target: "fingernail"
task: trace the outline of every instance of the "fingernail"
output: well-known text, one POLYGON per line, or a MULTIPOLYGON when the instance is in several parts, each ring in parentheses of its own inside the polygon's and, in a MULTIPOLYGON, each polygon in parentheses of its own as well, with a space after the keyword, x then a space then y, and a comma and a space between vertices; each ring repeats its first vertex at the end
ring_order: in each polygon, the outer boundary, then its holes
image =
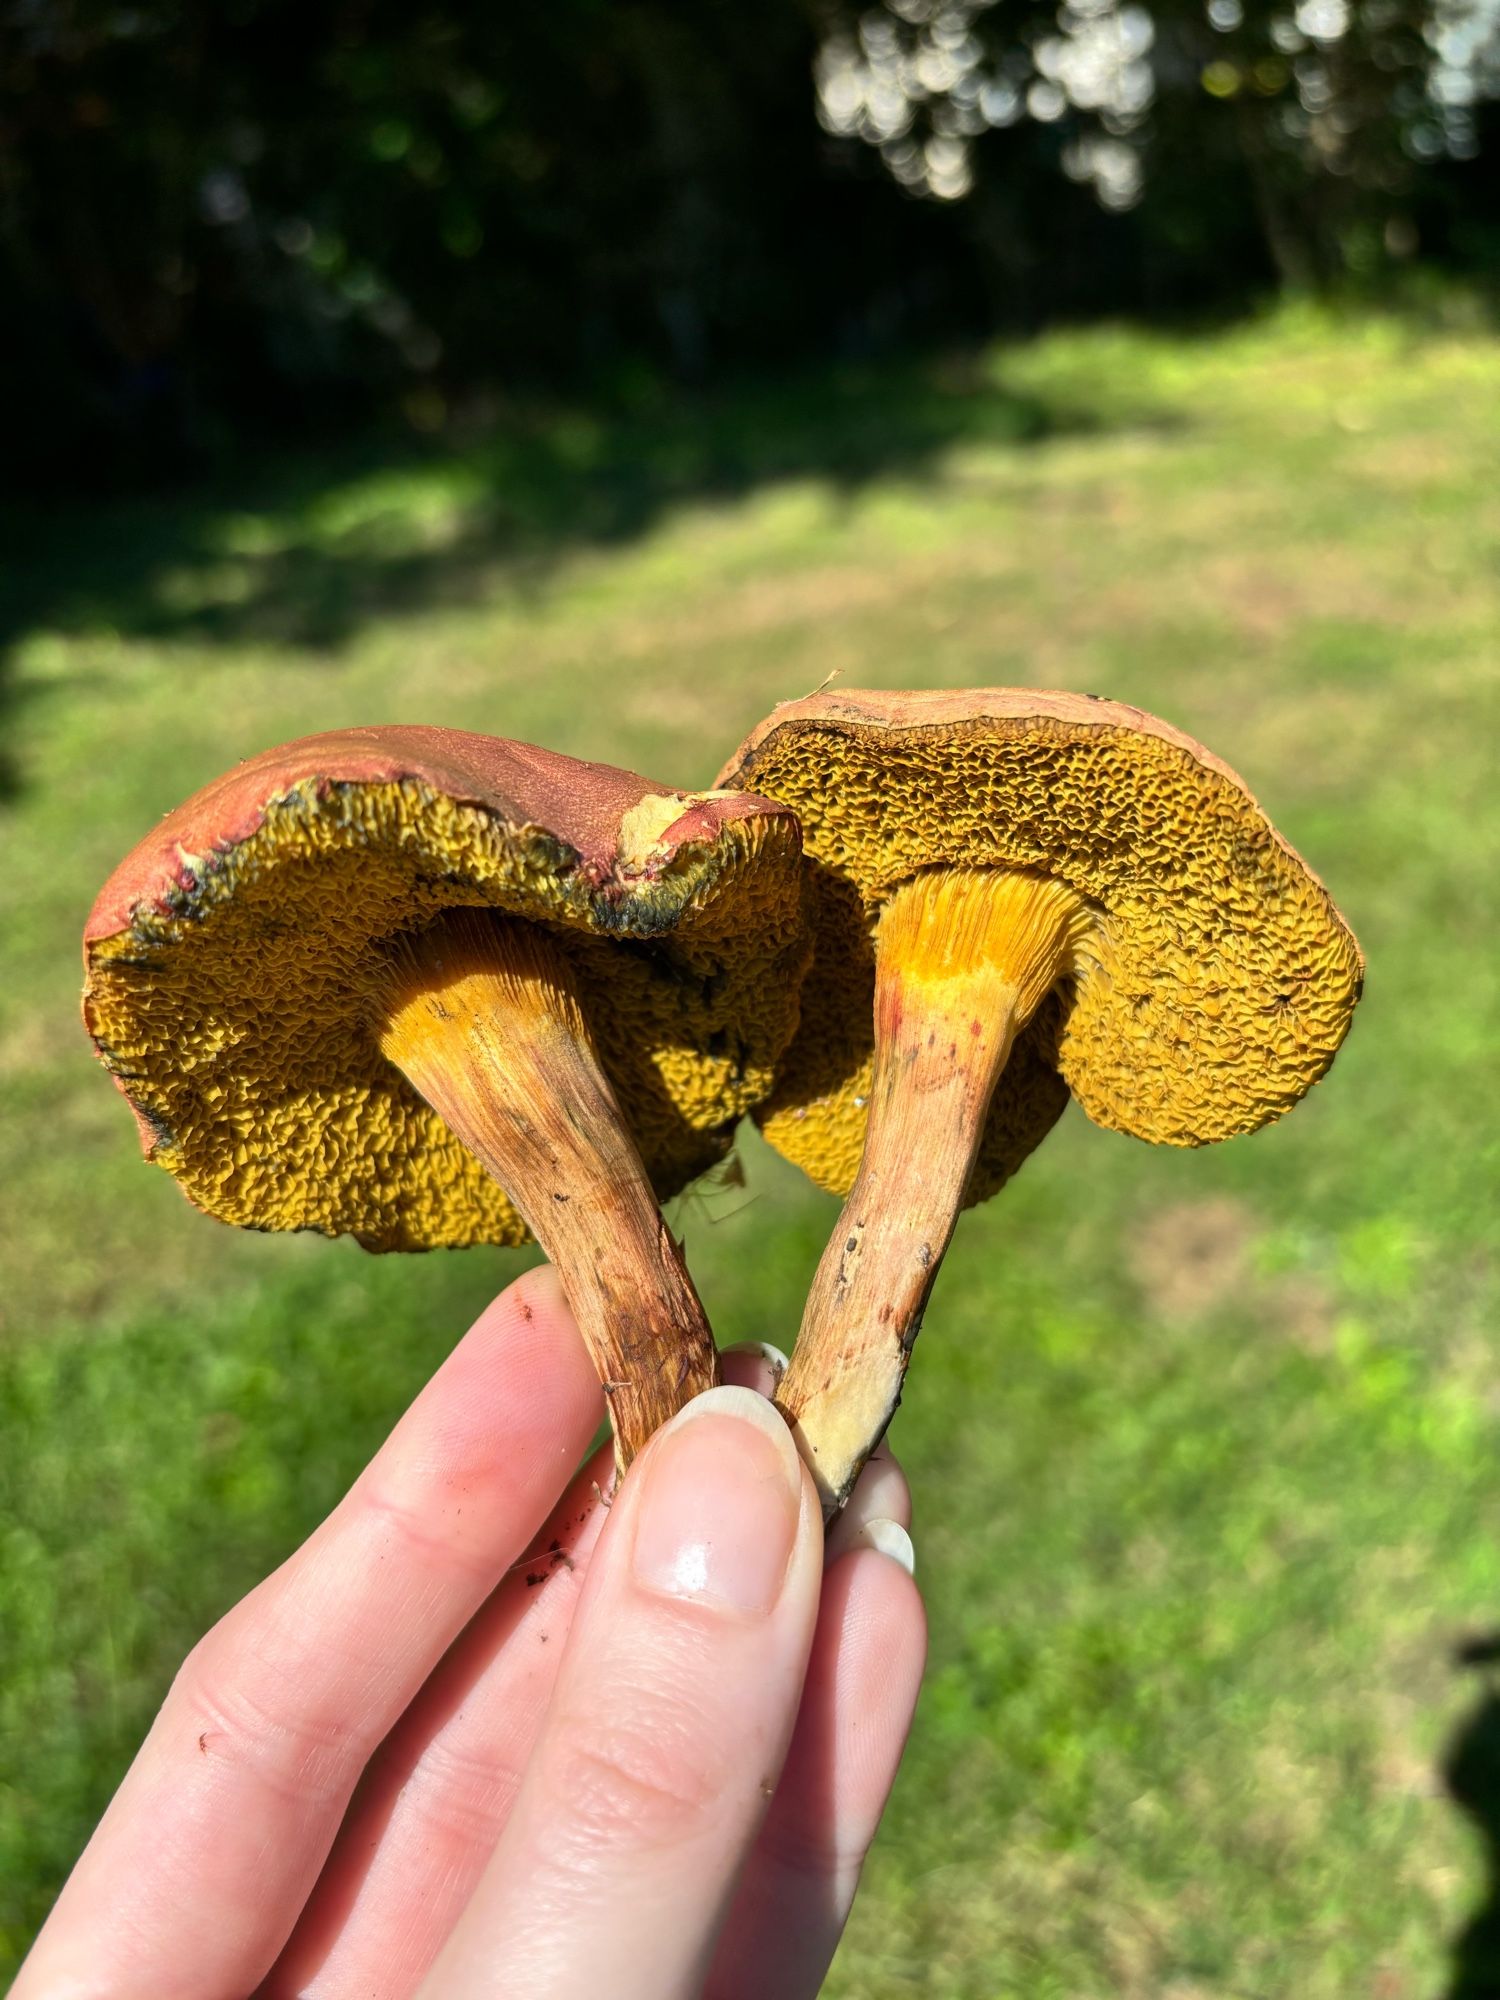
POLYGON ((726 1385, 701 1394, 659 1432, 641 1466, 645 1486, 638 1499, 632 1565, 635 1581, 646 1590, 751 1616, 767 1614, 780 1596, 797 1532, 802 1498, 802 1474, 790 1432, 772 1405, 752 1390, 726 1385))
POLYGON ((867 1547, 897 1562, 910 1577, 915 1575, 915 1557, 913 1543, 907 1530, 891 1518, 876 1517, 862 1523, 837 1553, 843 1554, 867 1547))
POLYGON ((861 1472, 846 1507, 828 1527, 825 1551, 825 1564, 830 1564, 862 1543, 859 1536, 866 1523, 878 1519, 905 1524, 911 1516, 911 1498, 904 1472, 883 1442, 881 1448, 872 1455, 861 1472))

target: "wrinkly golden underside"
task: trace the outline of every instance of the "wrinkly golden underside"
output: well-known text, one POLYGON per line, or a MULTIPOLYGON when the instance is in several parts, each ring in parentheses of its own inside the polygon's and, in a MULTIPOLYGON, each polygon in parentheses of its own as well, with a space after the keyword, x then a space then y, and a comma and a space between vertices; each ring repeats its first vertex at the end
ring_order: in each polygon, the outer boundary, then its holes
POLYGON ((604 891, 590 885, 551 838, 411 781, 297 789, 269 806, 261 829, 226 853, 194 864, 201 884, 168 916, 141 909, 131 929, 91 947, 85 1013, 102 1057, 151 1128, 150 1157, 172 1172, 197 1206, 240 1226, 352 1234, 372 1250, 526 1242, 527 1230, 514 1205, 376 1047, 390 942, 455 906, 489 907, 548 925, 573 964, 600 1055, 659 1195, 673 1193, 727 1152, 734 1121, 764 1095, 794 1020, 805 951, 795 830, 779 816, 728 821, 713 844, 689 846, 665 872, 604 891))
POLYGON ((1095 1123, 1159 1143, 1197 1145, 1251 1131, 1282 1115, 1327 1068, 1346 1032, 1363 973, 1357 947, 1324 892, 1242 791, 1178 746, 1136 731, 1035 719, 1021 722, 977 718, 969 724, 896 728, 791 724, 764 739, 738 781, 797 810, 811 867, 817 955, 804 998, 803 1020, 759 1119, 770 1142, 830 1192, 847 1193, 859 1164, 871 1064, 875 918, 891 891, 920 872, 945 865, 1023 869, 1056 876, 1095 910, 1098 921, 1075 949, 1075 970, 1042 1005, 1001 1075, 967 1199, 993 1194, 1051 1127, 1071 1091, 1095 1123))

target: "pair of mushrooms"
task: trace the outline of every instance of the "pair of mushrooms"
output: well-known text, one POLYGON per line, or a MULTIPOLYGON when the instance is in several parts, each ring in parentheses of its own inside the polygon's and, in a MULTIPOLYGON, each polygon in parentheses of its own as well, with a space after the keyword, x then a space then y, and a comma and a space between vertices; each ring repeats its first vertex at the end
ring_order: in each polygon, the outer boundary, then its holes
POLYGON ((666 790, 630 773, 483 736, 415 726, 359 729, 305 739, 245 763, 168 816, 111 876, 85 931, 85 1018, 98 1053, 135 1110, 144 1148, 204 1210, 242 1226, 347 1233, 376 1250, 538 1240, 556 1266, 609 1397, 621 1469, 662 1421, 717 1377, 712 1333, 658 1203, 724 1156, 745 1113, 820 1186, 845 1197, 779 1397, 832 1515, 891 1419, 929 1293, 961 1208, 992 1195, 1043 1138, 1072 1094, 1096 1123, 1165 1144, 1194 1145, 1257 1129, 1289 1108, 1332 1062, 1361 989, 1362 956, 1328 895, 1229 769, 1185 735, 1138 710, 1084 696, 993 689, 950 694, 825 694, 777 708, 703 794, 666 790))

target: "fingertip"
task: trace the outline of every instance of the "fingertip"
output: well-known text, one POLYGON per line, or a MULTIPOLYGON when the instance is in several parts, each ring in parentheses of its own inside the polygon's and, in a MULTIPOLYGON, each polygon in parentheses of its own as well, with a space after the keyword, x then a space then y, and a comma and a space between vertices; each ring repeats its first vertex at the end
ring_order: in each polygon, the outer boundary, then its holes
POLYGON ((769 1342, 747 1341, 733 1346, 723 1351, 720 1358, 724 1380, 733 1385, 751 1388, 768 1399, 773 1399, 789 1364, 789 1358, 782 1350, 769 1342))
POLYGON ((465 1339, 509 1337, 518 1329, 539 1323, 544 1328, 570 1323, 571 1318, 560 1282, 551 1266, 540 1264, 524 1271, 504 1287, 484 1305, 470 1326, 465 1339))
POLYGON ((525 1270, 497 1296, 489 1310, 500 1307, 527 1320, 539 1318, 548 1323, 560 1322, 577 1331, 559 1272, 551 1263, 541 1262, 525 1270))
POLYGON ((827 1561, 831 1563, 857 1546, 867 1525, 875 1521, 884 1521, 909 1532, 912 1518, 911 1492, 903 1470, 893 1456, 871 1457, 861 1473, 848 1503, 827 1531, 827 1561))
POLYGON ((591 1405, 602 1411, 602 1390, 559 1277, 553 1266, 542 1263, 523 1272, 481 1311, 465 1340, 488 1348, 497 1344, 529 1356, 537 1370, 583 1390, 591 1405))
POLYGON ((564 1462, 570 1471, 602 1420, 604 1399, 598 1379, 553 1271, 544 1264, 522 1274, 481 1311, 392 1437, 398 1459, 420 1461, 430 1456, 503 1479, 506 1462, 536 1457, 564 1462))

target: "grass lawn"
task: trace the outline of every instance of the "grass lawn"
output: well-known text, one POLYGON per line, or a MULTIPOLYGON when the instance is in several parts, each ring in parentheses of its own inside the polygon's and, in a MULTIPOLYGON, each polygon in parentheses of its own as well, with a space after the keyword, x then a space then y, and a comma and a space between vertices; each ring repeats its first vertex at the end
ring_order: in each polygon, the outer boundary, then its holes
MULTIPOLYGON (((518 735, 699 785, 770 704, 820 684, 1074 686, 1159 710, 1225 755, 1330 884, 1370 955, 1368 995, 1333 1074, 1283 1127, 1203 1154, 1156 1152, 1068 1117, 1010 1191, 964 1222, 935 1298, 895 1436, 912 1474, 934 1650, 914 1745, 830 1991, 851 2000, 1356 2000, 1500 1994, 1500 1893, 1485 1857, 1500 1848, 1500 1639, 1500 1404, 1495 1370, 1495 679, 1500 647, 1500 346, 1486 336, 1290 317, 1192 342, 1105 331, 923 366, 821 376, 692 408, 646 406, 605 423, 559 413, 470 446, 262 467, 221 490, 0 523, 0 845, 0 1186, 0 1564, 0 1976, 26 1944, 192 1638, 313 1526, 481 1301, 521 1266, 502 1252, 376 1261, 345 1244, 239 1235, 199 1216, 150 1168, 76 1024, 79 926, 105 872, 165 808, 237 758, 287 736, 353 721, 425 720, 518 735)), ((746 1136, 746 1186, 690 1193, 673 1211, 721 1338, 789 1337, 833 1208, 746 1136)))

